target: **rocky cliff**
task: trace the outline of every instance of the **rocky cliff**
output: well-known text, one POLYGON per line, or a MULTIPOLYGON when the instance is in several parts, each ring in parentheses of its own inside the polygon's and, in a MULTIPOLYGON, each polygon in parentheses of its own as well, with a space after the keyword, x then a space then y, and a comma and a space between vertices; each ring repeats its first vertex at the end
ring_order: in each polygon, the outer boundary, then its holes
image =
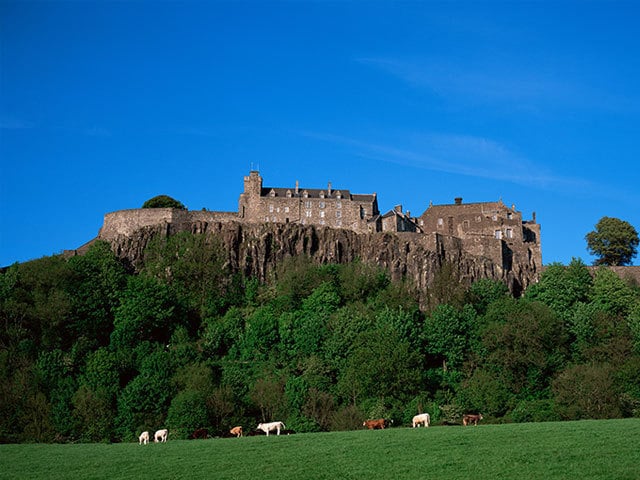
POLYGON ((322 228, 292 224, 249 224, 231 221, 227 222, 195 222, 188 224, 165 223, 161 225, 148 225, 126 235, 103 231, 98 238, 109 241, 115 253, 130 264, 134 269, 141 263, 145 247, 155 235, 171 235, 181 231, 214 235, 220 239, 228 255, 228 264, 233 271, 240 271, 264 280, 279 261, 286 257, 305 254, 318 263, 345 263, 356 259, 385 268, 393 279, 408 278, 420 291, 425 292, 443 265, 449 262, 462 283, 469 284, 477 279, 486 278, 504 281, 511 291, 517 295, 532 282, 536 281, 539 272, 533 262, 515 258, 507 265, 497 265, 487 258, 474 256, 464 251, 459 239, 438 234, 390 233, 374 233, 366 234, 340 229, 322 228))

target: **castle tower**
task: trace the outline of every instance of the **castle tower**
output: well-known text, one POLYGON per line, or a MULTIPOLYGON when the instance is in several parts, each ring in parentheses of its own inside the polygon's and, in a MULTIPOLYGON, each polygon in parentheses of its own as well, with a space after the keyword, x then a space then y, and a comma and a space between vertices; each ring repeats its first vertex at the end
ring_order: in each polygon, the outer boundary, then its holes
POLYGON ((244 192, 240 195, 239 202, 239 209, 238 213, 240 218, 252 217, 253 211, 260 200, 263 180, 258 171, 252 170, 248 176, 244 176, 244 192))

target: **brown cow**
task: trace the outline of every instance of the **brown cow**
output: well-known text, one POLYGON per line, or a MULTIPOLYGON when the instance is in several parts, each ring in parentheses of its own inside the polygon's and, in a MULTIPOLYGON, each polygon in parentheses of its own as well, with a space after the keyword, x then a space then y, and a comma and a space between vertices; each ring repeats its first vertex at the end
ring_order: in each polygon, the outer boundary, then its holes
POLYGON ((371 430, 376 429, 384 429, 386 424, 385 419, 380 418, 382 419, 368 420, 367 420, 363 422, 363 426, 364 426, 371 430))
POLYGON ((234 435, 239 438, 240 437, 242 437, 243 433, 243 431, 242 426, 235 426, 237 427, 233 427, 230 431, 231 434, 234 435))
POLYGON ((193 439, 207 439, 209 435, 208 430, 205 428, 201 428, 196 430, 191 434, 190 438, 193 439))
POLYGON ((482 414, 465 414, 462 419, 464 427, 465 426, 466 426, 473 423, 475 427, 476 426, 477 426, 479 421, 483 419, 483 418, 482 414))

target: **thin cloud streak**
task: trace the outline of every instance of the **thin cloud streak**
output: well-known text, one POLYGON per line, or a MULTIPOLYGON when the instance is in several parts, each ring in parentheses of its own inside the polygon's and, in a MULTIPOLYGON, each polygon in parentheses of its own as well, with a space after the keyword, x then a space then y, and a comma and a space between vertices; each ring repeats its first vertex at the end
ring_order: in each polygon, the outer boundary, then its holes
POLYGON ((406 141, 411 146, 404 148, 367 142, 330 134, 304 133, 305 136, 320 140, 349 146, 355 148, 359 156, 389 163, 428 170, 493 180, 506 181, 517 184, 551 190, 581 189, 594 188, 590 181, 578 178, 568 178, 555 175, 498 143, 488 139, 470 136, 447 134, 430 134, 422 135, 406 141))
POLYGON ((502 102, 511 102, 524 108, 530 108, 531 104, 537 105, 541 103, 553 107, 564 105, 586 108, 598 108, 608 110, 633 110, 639 108, 637 99, 622 98, 615 94, 575 81, 549 69, 532 72, 512 64, 505 66, 489 62, 475 67, 461 66, 447 61, 429 60, 409 60, 389 58, 357 58, 356 62, 382 71, 418 89, 428 90, 441 97, 454 98, 467 102, 495 103, 502 102))

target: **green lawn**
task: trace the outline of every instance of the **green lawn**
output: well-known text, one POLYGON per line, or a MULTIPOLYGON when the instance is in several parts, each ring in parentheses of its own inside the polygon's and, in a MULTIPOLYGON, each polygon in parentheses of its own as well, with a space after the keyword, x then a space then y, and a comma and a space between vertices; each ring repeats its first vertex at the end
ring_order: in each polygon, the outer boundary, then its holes
POLYGON ((187 441, 172 441, 170 435, 168 443, 141 446, 136 443, 56 445, 42 444, 0 445, 0 479, 135 479, 146 478, 169 479, 345 479, 492 479, 595 479, 640 480, 640 419, 621 420, 495 425, 468 427, 395 428, 386 430, 345 432, 187 441))

